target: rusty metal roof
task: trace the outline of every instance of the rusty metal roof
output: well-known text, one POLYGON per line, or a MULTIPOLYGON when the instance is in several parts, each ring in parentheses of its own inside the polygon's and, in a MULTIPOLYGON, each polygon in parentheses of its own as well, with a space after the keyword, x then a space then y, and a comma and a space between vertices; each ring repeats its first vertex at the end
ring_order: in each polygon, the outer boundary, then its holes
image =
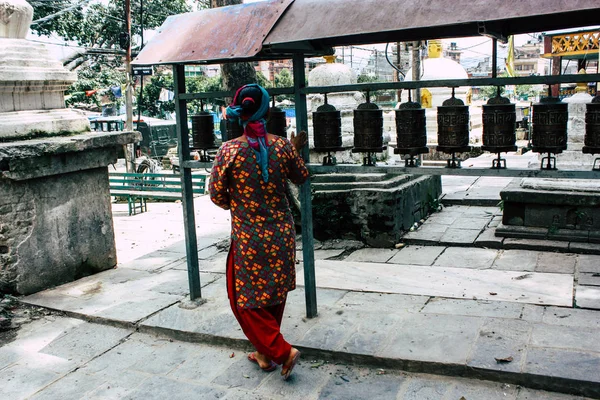
POLYGON ((475 36, 483 34, 500 37, 516 34, 595 25, 600 14, 600 0, 270 0, 170 16, 134 61, 136 65, 190 63, 214 63, 232 61, 287 58, 294 52, 301 52, 307 55, 323 53, 334 46, 475 36))
POLYGON ((295 0, 262 44, 272 46, 273 51, 291 51, 311 45, 331 46, 417 40, 424 39, 476 36, 484 32, 504 35, 545 31, 570 27, 595 25, 600 14, 600 0, 396 0, 295 0))
POLYGON ((134 65, 216 62, 254 58, 262 50, 262 42, 276 22, 294 0, 271 0, 267 1, 209 9, 191 13, 186 13, 168 17, 155 35, 133 61, 134 65))

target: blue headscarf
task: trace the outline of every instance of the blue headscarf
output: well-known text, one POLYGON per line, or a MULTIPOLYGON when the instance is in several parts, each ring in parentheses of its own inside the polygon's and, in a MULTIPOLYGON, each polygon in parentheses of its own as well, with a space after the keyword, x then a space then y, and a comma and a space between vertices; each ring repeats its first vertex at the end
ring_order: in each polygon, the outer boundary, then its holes
POLYGON ((257 161, 261 169, 262 176, 264 182, 268 182, 268 149, 267 142, 266 117, 268 113, 270 97, 265 89, 259 85, 255 84, 250 84, 242 87, 237 90, 232 103, 226 110, 227 119, 237 120, 244 128, 244 132, 249 144, 255 153, 257 161))

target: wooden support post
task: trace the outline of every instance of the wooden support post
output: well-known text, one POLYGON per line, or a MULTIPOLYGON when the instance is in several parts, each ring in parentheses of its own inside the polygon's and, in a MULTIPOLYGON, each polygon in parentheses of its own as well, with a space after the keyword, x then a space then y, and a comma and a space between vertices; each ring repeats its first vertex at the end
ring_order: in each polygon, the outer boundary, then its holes
MULTIPOLYGON (((562 57, 553 57, 552 60, 552 75, 562 75, 562 57)), ((554 97, 558 97, 559 95, 560 90, 560 86, 561 85, 557 84, 555 85, 551 85, 551 95, 554 97)))
POLYGON ((182 200, 186 246, 188 277, 190 292, 190 298, 192 301, 201 297, 201 288, 197 247, 197 242, 192 185, 192 173, 190 168, 184 163, 190 160, 187 108, 187 101, 179 98, 179 94, 183 94, 186 90, 185 83, 184 65, 173 65, 173 73, 175 93, 175 104, 177 123, 178 155, 180 163, 180 168, 182 191, 182 200))
MULTIPOLYGON (((314 249, 312 211, 311 189, 310 176, 300 189, 301 215, 303 257, 305 285, 306 311, 308 318, 312 318, 317 316, 316 281, 315 274, 314 249)), ((293 56, 293 69, 296 117, 296 125, 298 131, 308 131, 307 109, 306 94, 300 91, 305 87, 305 80, 304 59, 303 55, 299 54, 293 56)), ((309 161, 309 143, 302 150, 302 156, 307 164, 309 161)))

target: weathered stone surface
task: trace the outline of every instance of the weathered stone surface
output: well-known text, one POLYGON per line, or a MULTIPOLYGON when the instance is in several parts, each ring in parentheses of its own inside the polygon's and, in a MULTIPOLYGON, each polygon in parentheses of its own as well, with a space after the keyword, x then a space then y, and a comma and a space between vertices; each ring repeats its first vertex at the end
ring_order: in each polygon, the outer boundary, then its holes
POLYGON ((562 308, 563 307, 546 307, 544 311, 542 322, 546 324, 582 327, 596 329, 600 329, 600 317, 599 313, 591 310, 562 308))
POLYGON ((367 248, 363 248, 355 251, 344 259, 349 261, 368 262, 388 262, 392 257, 398 253, 398 250, 392 249, 385 249, 367 248))
POLYGON ((578 282, 580 285, 591 286, 600 286, 600 274, 596 273, 580 273, 579 275, 578 282))
POLYGON ((341 176, 345 179, 340 182, 340 178, 334 174, 318 175, 314 180, 313 212, 314 236, 320 240, 335 238, 348 238, 359 239, 374 247, 391 247, 398 242, 403 232, 409 230, 414 223, 424 217, 429 212, 430 206, 428 199, 437 199, 441 193, 441 181, 439 176, 412 176, 408 175, 392 176, 381 174, 367 174, 368 179, 341 176))
POLYGON ((22 182, 0 180, 0 191, 4 194, 0 202, 0 208, 5 212, 0 212, 0 245, 4 250, 0 255, 3 261, 0 273, 0 287, 6 291, 28 294, 111 268, 117 264, 109 196, 99 196, 101 192, 108 193, 108 176, 106 167, 83 171, 60 177, 56 176, 45 179, 22 182))
MULTIPOLYGON (((587 327, 537 324, 533 328, 531 338, 531 345, 538 347, 549 348, 558 348, 585 351, 600 353, 600 343, 598 340, 598 333, 597 328, 587 327)), ((600 380, 600 376, 597 378, 600 380)))
POLYGON ((600 369, 600 355, 597 353, 576 351, 565 349, 541 348, 532 347, 528 349, 526 359, 523 368, 523 372, 538 375, 545 377, 554 377, 572 379, 585 381, 591 385, 597 385, 600 381, 600 375, 597 373, 600 369))
POLYGON ((446 248, 442 246, 421 246, 411 245, 402 249, 387 262, 389 263, 400 264, 421 265, 428 266, 432 265, 439 256, 446 248))
POLYGON ((474 243, 476 246, 497 249, 501 249, 504 238, 499 236, 496 236, 494 228, 488 228, 483 231, 477 238, 474 243))
POLYGON ((438 298, 432 298, 421 311, 427 314, 435 314, 456 315, 486 317, 507 318, 519 319, 524 305, 516 303, 493 301, 465 300, 438 298))
POLYGON ((473 269, 489 269, 499 253, 495 250, 489 249, 471 248, 466 252, 464 248, 452 247, 448 247, 434 263, 435 266, 446 267, 466 268, 473 269))
MULTIPOLYGON (((344 261, 323 260, 316 263, 316 279, 320 287, 325 287, 356 291, 374 291, 384 293, 393 293, 461 298, 476 298, 482 300, 511 301, 523 303, 548 304, 572 306, 573 276, 562 274, 527 273, 510 271, 482 270, 434 266, 421 266, 373 263, 369 264, 344 261)), ((304 277, 298 273, 297 280, 299 285, 303 285, 304 277)))
POLYGON ((370 399, 385 400, 396 397, 399 390, 400 386, 404 380, 403 376, 387 375, 379 375, 369 374, 368 379, 365 378, 367 374, 344 369, 332 375, 321 391, 318 398, 323 400, 335 398, 344 399, 370 399))
POLYGON ((576 286, 575 291, 576 295, 575 300, 577 307, 595 309, 600 310, 600 288, 591 286, 576 286))
POLYGON ((600 273, 600 256, 590 255, 578 255, 578 271, 581 273, 600 273))
POLYGON ((569 243, 565 242, 544 240, 522 239, 506 238, 503 243, 503 247, 506 249, 519 249, 526 250, 549 251, 567 251, 569 247, 569 243))
POLYGON ((539 254, 538 261, 535 271, 538 272, 554 273, 573 274, 575 271, 575 265, 577 261, 577 256, 574 254, 551 253, 543 252, 539 254))
POLYGON ((569 251, 574 253, 585 254, 591 254, 600 255, 600 244, 594 243, 588 243, 570 242, 569 245, 569 251))
POLYGON ((201 398, 207 399, 220 398, 225 394, 225 391, 213 387, 201 386, 160 376, 152 376, 145 380, 134 390, 123 398, 123 400, 134 400, 142 397, 147 400, 159 400, 167 398, 175 400, 189 400, 201 398), (198 397, 200 393, 202 397, 198 397))
POLYGON ((504 250, 499 253, 497 258, 494 262, 492 268, 500 270, 523 271, 534 271, 538 261, 539 252, 528 250, 504 250))
POLYGON ((502 400, 513 399, 515 398, 518 388, 516 385, 511 385, 500 383, 482 381, 466 380, 458 380, 456 385, 450 390, 447 398, 452 399, 461 399, 461 397, 468 399, 502 400))
POLYGON ((445 393, 446 393, 454 386, 443 380, 435 379, 432 375, 429 379, 418 377, 411 378, 402 385, 400 398, 404 400, 437 400, 443 398, 445 393))
POLYGON ((427 315, 419 314, 413 315, 409 314, 404 316, 401 322, 392 333, 388 346, 385 347, 375 356, 424 361, 432 361, 455 364, 465 364, 467 356, 477 337, 482 319, 474 317, 447 315, 427 315))
POLYGON ((456 229, 452 227, 445 231, 439 240, 439 243, 445 245, 459 244, 460 245, 471 244, 475 242, 481 231, 480 229, 456 229))

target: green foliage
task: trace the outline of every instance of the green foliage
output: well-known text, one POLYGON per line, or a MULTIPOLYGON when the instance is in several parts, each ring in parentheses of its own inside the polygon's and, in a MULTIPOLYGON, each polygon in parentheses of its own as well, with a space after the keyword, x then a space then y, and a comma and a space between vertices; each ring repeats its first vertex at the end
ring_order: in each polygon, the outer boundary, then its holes
POLYGON ((359 75, 357 79, 357 83, 368 83, 377 82, 378 80, 378 78, 374 75, 362 74, 360 75, 359 75))
MULTIPOLYGON (((119 48, 119 33, 124 31, 125 20, 124 9, 125 0, 118 0, 89 4, 80 0, 55 0, 51 1, 37 0, 27 0, 34 8, 34 21, 55 14, 59 11, 74 7, 47 20, 32 26, 32 30, 41 36, 55 34, 68 41, 75 41, 81 46, 111 49, 119 48)), ((191 11, 191 7, 187 4, 186 0, 143 0, 143 21, 145 29, 153 29, 159 27, 168 16, 185 12, 191 11)), ((140 1, 131 1, 132 37, 141 34, 140 1)), ((140 43, 132 42, 132 47, 139 46, 140 43)))
MULTIPOLYGON (((480 87, 480 92, 483 97, 487 99, 491 98, 496 97, 496 96, 498 92, 498 87, 496 86, 482 86, 484 87, 480 87)), ((503 95, 506 91, 504 86, 500 86, 500 95, 503 95)))
MULTIPOLYGON (((281 88, 293 87, 294 86, 292 73, 287 69, 282 69, 280 73, 275 75, 274 80, 274 87, 281 88)), ((291 95, 280 95, 276 97, 280 100, 293 100, 295 96, 291 95)))
POLYGON ((85 105, 93 105, 100 106, 100 102, 101 96, 108 95, 108 99, 117 106, 121 104, 122 99, 115 98, 114 94, 109 90, 98 92, 88 97, 85 92, 100 89, 108 89, 112 86, 121 86, 125 84, 125 74, 113 67, 108 63, 107 65, 95 64, 83 67, 78 70, 78 79, 66 92, 66 103, 68 106, 85 105))
POLYGON ((272 85, 270 81, 266 78, 262 72, 257 72, 257 83, 261 86, 265 88, 269 88, 273 86, 272 85))

